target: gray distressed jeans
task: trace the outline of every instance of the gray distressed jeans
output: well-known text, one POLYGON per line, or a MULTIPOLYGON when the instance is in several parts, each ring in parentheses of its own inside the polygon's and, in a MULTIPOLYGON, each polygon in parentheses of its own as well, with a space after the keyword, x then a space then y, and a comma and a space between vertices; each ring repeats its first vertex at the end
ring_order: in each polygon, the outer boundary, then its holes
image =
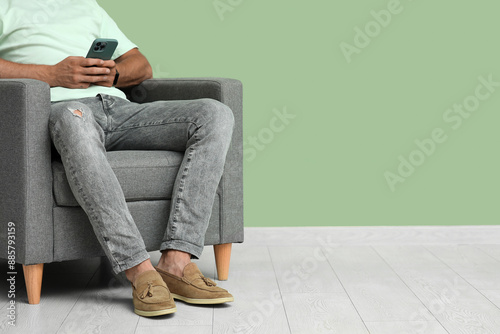
POLYGON ((102 94, 92 97, 67 101, 53 102, 49 122, 50 136, 61 157, 71 189, 76 199, 88 216, 96 236, 112 266, 114 272, 123 276, 122 272, 150 258, 140 233, 128 209, 122 189, 106 158, 105 152, 113 150, 168 150, 185 152, 174 185, 171 201, 171 208, 166 230, 159 250, 172 249, 188 252, 192 258, 199 258, 203 250, 205 233, 208 226, 217 187, 221 178, 234 126, 233 114, 229 107, 213 99, 205 99, 174 101, 159 101, 141 104, 131 102, 118 97, 102 94))

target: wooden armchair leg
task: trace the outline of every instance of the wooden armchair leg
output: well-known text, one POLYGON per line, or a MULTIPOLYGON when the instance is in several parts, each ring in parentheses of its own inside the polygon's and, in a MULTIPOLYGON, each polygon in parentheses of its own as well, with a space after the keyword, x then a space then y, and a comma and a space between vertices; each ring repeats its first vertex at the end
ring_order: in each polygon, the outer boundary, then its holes
POLYGON ((229 266, 231 253, 232 243, 228 243, 224 244, 214 245, 215 260, 216 262, 218 280, 227 280, 228 278, 229 266))
POLYGON ((39 304, 40 300, 42 282, 43 270, 43 263, 38 264, 30 265, 23 265, 23 269, 25 280, 27 292, 28 300, 29 304, 39 304))

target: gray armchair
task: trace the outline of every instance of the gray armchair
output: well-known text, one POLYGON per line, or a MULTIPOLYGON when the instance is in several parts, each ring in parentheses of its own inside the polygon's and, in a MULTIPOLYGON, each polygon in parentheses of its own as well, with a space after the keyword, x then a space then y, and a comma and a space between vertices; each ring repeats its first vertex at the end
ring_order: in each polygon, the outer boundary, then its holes
MULTIPOLYGON (((48 131, 48 121, 50 106, 50 87, 44 82, 28 79, 1 79, 0 85, 0 258, 7 258, 9 221, 15 224, 15 262, 22 264, 26 283, 29 304, 38 304, 40 300, 43 264, 105 255, 84 212, 73 197, 58 155, 51 143, 48 131)), ((205 238, 205 245, 214 245, 218 276, 220 280, 227 280, 232 243, 243 242, 243 202, 242 85, 238 80, 217 78, 185 78, 181 79, 150 79, 137 86, 124 90, 130 100, 141 103, 157 100, 175 100, 205 98, 213 98, 229 106, 234 113, 235 125, 223 175, 218 187, 208 228, 205 238)), ((108 151, 108 159, 116 174, 124 191, 128 205, 149 252, 158 250, 165 230, 169 212, 172 187, 183 153, 166 151, 108 151), (139 180, 143 187, 132 187, 139 180)))

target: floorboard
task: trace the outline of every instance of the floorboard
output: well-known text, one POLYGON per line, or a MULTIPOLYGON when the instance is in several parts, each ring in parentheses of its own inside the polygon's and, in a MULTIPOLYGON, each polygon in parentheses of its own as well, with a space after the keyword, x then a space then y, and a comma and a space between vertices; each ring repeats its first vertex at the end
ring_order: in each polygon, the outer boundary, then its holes
POLYGON ((218 284, 233 294, 235 301, 226 305, 215 306, 213 332, 218 334, 235 333, 261 333, 278 334, 290 332, 280 290, 277 281, 269 251, 267 247, 247 247, 243 245, 234 245, 232 252, 232 257, 228 281, 221 282, 218 284))
POLYGON ((424 315, 430 311, 435 319, 449 332, 454 334, 469 333, 499 333, 500 327, 500 310, 495 306, 475 288, 430 252, 422 246, 413 245, 409 246, 380 245, 373 248, 382 256, 421 301, 425 305, 425 309, 415 310, 415 316, 410 320, 433 320, 424 315))
POLYGON ((434 245, 426 247, 430 252, 463 278, 470 284, 479 290, 500 290, 500 261, 487 255, 484 251, 471 245, 434 245))
POLYGON ((331 264, 364 321, 411 321, 415 309, 420 309, 429 319, 434 320, 421 302, 387 263, 369 246, 339 246, 325 251, 331 264))
POLYGON ((288 293, 283 295, 283 299, 291 331, 292 334, 305 333, 336 333, 365 334, 369 333, 355 308, 346 293, 288 293))

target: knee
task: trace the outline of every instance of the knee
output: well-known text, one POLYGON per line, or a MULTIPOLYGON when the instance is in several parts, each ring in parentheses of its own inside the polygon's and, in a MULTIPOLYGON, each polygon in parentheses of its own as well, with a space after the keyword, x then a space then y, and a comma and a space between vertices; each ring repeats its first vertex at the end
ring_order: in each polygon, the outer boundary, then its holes
POLYGON ((208 123, 213 125, 216 128, 226 132, 228 131, 232 132, 234 125, 234 116, 232 110, 226 105, 216 100, 207 98, 200 101, 202 103, 201 108, 204 116, 208 119, 208 123))
POLYGON ((96 123, 92 113, 88 106, 79 102, 67 102, 53 105, 49 117, 49 130, 52 140, 56 143, 56 138, 70 145, 80 145, 80 138, 86 138, 84 142, 91 138, 95 138, 104 144, 105 136, 103 131, 96 123))
POLYGON ((53 106, 49 118, 49 124, 52 129, 56 124, 61 125, 62 128, 68 128, 78 124, 84 122, 85 118, 89 117, 89 113, 86 106, 84 104, 77 102, 70 102, 66 103, 59 103, 53 106))

